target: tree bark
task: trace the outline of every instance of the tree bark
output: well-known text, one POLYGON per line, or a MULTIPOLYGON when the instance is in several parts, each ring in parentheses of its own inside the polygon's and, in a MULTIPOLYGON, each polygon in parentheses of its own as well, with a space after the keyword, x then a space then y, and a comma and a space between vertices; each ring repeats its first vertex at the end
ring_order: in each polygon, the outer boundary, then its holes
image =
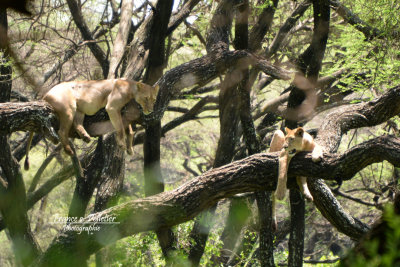
MULTIPOLYGON (((278 1, 273 1, 268 7, 264 9, 257 24, 252 29, 250 38, 253 42, 248 43, 248 16, 249 10, 248 1, 244 1, 237 14, 235 33, 235 47, 238 49, 247 49, 251 43, 250 50, 256 51, 260 48, 257 44, 261 44, 261 39, 266 33, 272 25, 272 21, 278 1)), ((259 235, 260 264, 263 266, 274 266, 273 252, 272 205, 269 192, 263 192, 256 192, 255 196, 257 203, 260 224, 259 235)), ((243 131, 243 135, 247 150, 247 154, 250 155, 261 152, 261 147, 260 142, 257 137, 251 113, 251 105, 250 100, 251 84, 249 78, 250 74, 248 68, 242 70, 243 78, 237 87, 240 97, 239 109, 241 126, 243 131)))
MULTIPOLYGON (((87 217, 84 222, 90 223, 106 216, 114 217, 118 224, 108 225, 102 225, 101 231, 90 234, 82 232, 80 236, 80 251, 73 248, 78 234, 72 231, 60 233, 40 260, 40 266, 57 266, 60 260, 68 264, 74 261, 75 257, 86 257, 108 244, 116 241, 115 233, 119 233, 117 239, 141 232, 169 227, 189 220, 195 217, 198 213, 211 207, 223 198, 227 198, 239 193, 263 190, 272 190, 276 187, 278 163, 278 153, 261 153, 211 170, 186 183, 177 189, 142 199, 133 200, 87 217)), ((321 163, 314 163, 311 159, 311 154, 301 153, 292 159, 289 171, 293 176, 306 176, 312 178, 322 177, 332 180, 339 175, 349 180, 361 169, 375 162, 386 160, 396 166, 400 166, 400 139, 392 136, 383 136, 365 142, 352 148, 340 155, 326 154, 321 163)))
POLYGON ((112 78, 121 77, 118 74, 118 69, 120 65, 128 39, 129 30, 130 30, 132 22, 132 18, 133 0, 122 0, 121 7, 121 15, 120 22, 116 38, 115 39, 112 54, 110 58, 110 65, 108 74, 108 78, 112 78))
MULTIPOLYGON (((167 192, 142 200, 133 201, 97 214, 99 216, 115 214, 121 224, 113 226, 111 230, 104 227, 101 232, 115 231, 115 226, 119 229, 121 237, 142 231, 153 230, 163 227, 168 227, 193 218, 198 212, 214 205, 221 198, 228 197, 240 192, 263 190, 273 190, 276 185, 277 163, 277 153, 273 154, 257 154, 246 159, 229 164, 217 169, 212 170, 189 182, 183 186, 173 191, 167 192)), ((292 160, 289 171, 294 176, 323 177, 330 180, 339 177, 350 179, 361 169, 374 162, 386 160, 398 167, 400 160, 400 140, 390 136, 383 136, 366 142, 352 148, 342 155, 331 155, 325 154, 321 163, 313 163, 308 155, 304 159, 303 152, 292 160)), ((349 105, 344 112, 333 113, 327 120, 339 123, 331 127, 331 134, 338 133, 335 128, 346 129, 347 123, 351 122, 351 127, 373 126, 398 114, 400 110, 400 87, 395 87, 378 99, 362 104, 349 105), (389 111, 383 107, 387 105, 398 107, 389 111), (335 120, 338 114, 342 115, 341 120, 335 120), (351 118, 352 113, 358 114, 351 118), (371 117, 371 122, 365 119, 371 117)), ((358 221, 353 222, 343 221, 335 224, 336 217, 342 218, 341 210, 334 210, 335 216, 326 217, 340 230, 354 238, 358 238, 363 234, 354 230, 356 224, 364 231, 368 228, 358 221)), ((62 234, 54 243, 44 257, 44 261, 57 260, 50 255, 61 253, 60 249, 73 239, 73 235, 68 238, 62 234), (63 240, 65 238, 70 241, 63 240)), ((87 239, 90 249, 87 253, 105 244, 96 245, 93 240, 87 239)), ((66 253, 72 257, 77 254, 66 253)), ((320 196, 315 196, 316 203, 320 196)), ((327 130, 326 126, 321 129, 327 130)))
POLYGON ((289 267, 302 266, 303 262, 304 239, 305 221, 305 203, 302 195, 299 190, 290 190, 291 227, 290 228, 289 250, 288 265, 289 267))
POLYGON ((257 207, 259 212, 258 214, 260 219, 259 242, 259 258, 261 266, 275 266, 273 253, 274 249, 274 232, 272 228, 273 223, 272 216, 272 210, 271 191, 263 191, 259 192, 256 192, 257 207))
POLYGON ((75 189, 71 203, 69 208, 68 217, 84 217, 86 210, 88 204, 98 183, 102 177, 102 171, 104 166, 104 155, 107 155, 103 147, 103 141, 104 140, 100 139, 97 145, 96 149, 92 154, 89 161, 87 161, 88 165, 83 165, 82 167, 84 171, 84 179, 77 179, 75 189))
POLYGON ((125 151, 120 148, 116 142, 115 136, 108 136, 103 142, 100 138, 99 143, 102 142, 101 149, 96 153, 101 155, 102 159, 98 161, 100 162, 94 161, 96 165, 102 163, 101 168, 98 168, 100 172, 98 180, 100 180, 97 186, 97 191, 94 209, 94 212, 99 212, 109 207, 116 205, 121 188, 123 185, 125 174, 125 151), (107 151, 112 151, 111 153, 107 153, 107 151))
MULTIPOLYGON (((2 149, 0 155, 0 212, 3 218, 5 225, 8 229, 9 235, 12 242, 14 252, 17 262, 27 267, 32 261, 40 255, 41 251, 32 233, 27 213, 26 194, 24 181, 18 163, 12 154, 7 133, 0 136, 0 146, 2 149)), ((5 9, 0 8, 0 35, 2 40, 0 42, 0 50, 2 54, 0 69, 0 102, 10 101, 11 90, 12 86, 12 74, 11 59, 8 48, 8 39, 7 35, 8 27, 7 13, 5 9)))
MULTIPOLYGON (((289 117, 285 122, 285 126, 292 129, 298 127, 298 121, 304 116, 306 117, 316 106, 316 89, 319 72, 321 68, 328 37, 330 16, 330 9, 328 1, 324 0, 313 0, 313 6, 314 28, 311 44, 300 57, 298 64, 299 72, 299 80, 306 78, 306 82, 298 82, 296 85, 296 77, 291 88, 288 101, 288 111, 289 117)), ((302 266, 303 259, 304 239, 304 228, 305 207, 304 199, 296 189, 290 189, 291 220, 291 228, 289 242, 289 266, 302 266)))
MULTIPOLYGON (((239 80, 235 77, 239 72, 234 68, 228 71, 224 80, 221 84, 221 88, 219 96, 220 137, 218 143, 216 154, 213 165, 213 167, 219 167, 232 161, 235 146, 237 139, 237 130, 239 119, 237 105, 239 100, 236 87, 239 80)), ((229 32, 232 26, 234 6, 237 1, 229 1, 225 0, 220 2, 216 10, 212 19, 210 29, 207 36, 207 44, 206 44, 208 55, 212 55, 219 50, 226 51, 229 47, 229 32)), ((190 244, 189 260, 193 266, 198 266, 204 251, 210 230, 213 223, 213 219, 216 209, 215 205, 195 219, 195 223, 190 234, 191 246, 190 244)))
MULTIPOLYGON (((163 0, 157 2, 152 19, 150 23, 148 43, 145 43, 145 49, 149 51, 147 67, 144 77, 144 83, 153 84, 162 76, 165 65, 165 38, 167 37, 168 23, 171 17, 173 2, 172 0, 163 0)), ((143 150, 144 152, 144 165, 145 187, 145 195, 148 196, 154 195, 164 191, 164 184, 161 171, 160 152, 161 124, 161 120, 154 120, 146 126, 143 150)), ((158 229, 156 232, 164 257, 169 260, 171 252, 176 249, 174 232, 169 228, 167 229, 158 229)))

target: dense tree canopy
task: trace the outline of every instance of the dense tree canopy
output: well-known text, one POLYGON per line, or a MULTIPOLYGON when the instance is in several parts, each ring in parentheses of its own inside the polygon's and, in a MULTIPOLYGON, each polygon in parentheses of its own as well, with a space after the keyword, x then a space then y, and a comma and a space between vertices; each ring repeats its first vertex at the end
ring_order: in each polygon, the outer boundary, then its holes
POLYGON ((0 266, 51 266, 160 266, 273 266, 277 264, 300 266, 304 264, 340 262, 344 267, 368 263, 374 266, 393 266, 398 263, 400 199, 397 195, 400 163, 399 115, 400 111, 400 1, 272 0, 161 0, 157 1, 107 0, 2 1, 0 8, 0 241, 0 266), (84 127, 92 137, 88 144, 81 141, 75 132, 70 133, 78 156, 68 157, 57 143, 59 120, 52 107, 40 98, 52 87, 64 81, 113 79, 125 78, 160 86, 153 113, 132 117, 138 105, 133 99, 122 111, 124 119, 131 123, 135 132, 134 155, 128 155, 117 145, 112 125, 104 108, 92 116, 85 116, 84 127), (314 163, 308 153, 300 153, 290 162, 287 200, 277 202, 278 229, 274 232, 272 220, 272 194, 276 187, 278 174, 278 153, 267 152, 274 130, 304 126, 324 149, 322 162, 314 163), (294 181, 296 176, 306 176, 314 201, 307 204, 294 181), (30 171, 21 170, 30 131, 35 133, 32 143, 30 171))

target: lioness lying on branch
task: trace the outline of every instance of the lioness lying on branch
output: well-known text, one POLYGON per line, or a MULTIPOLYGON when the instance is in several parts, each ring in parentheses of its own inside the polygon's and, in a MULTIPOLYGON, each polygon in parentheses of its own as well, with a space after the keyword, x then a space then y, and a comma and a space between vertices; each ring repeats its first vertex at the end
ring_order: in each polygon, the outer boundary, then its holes
MULTIPOLYGON (((108 80, 80 81, 66 82, 56 85, 45 94, 43 99, 51 105, 58 116, 60 123, 58 135, 66 153, 70 155, 74 154, 68 139, 72 125, 81 138, 86 142, 90 142, 90 136, 83 126, 84 115, 93 115, 104 106, 117 133, 117 144, 126 149, 129 154, 133 153, 132 147, 133 133, 131 125, 128 125, 128 139, 126 139, 125 130, 121 114, 121 110, 127 103, 133 99, 141 106, 145 114, 152 112, 159 88, 158 84, 154 87, 143 83, 125 79, 110 79, 108 80)), ((32 133, 31 134, 27 149, 25 164, 25 169, 29 168, 29 160, 28 155, 32 133)))
MULTIPOLYGON (((290 161, 296 154, 302 151, 307 151, 312 152, 312 160, 315 162, 319 162, 323 156, 323 148, 315 142, 312 136, 301 127, 292 130, 288 128, 285 128, 286 136, 280 129, 275 132, 270 144, 270 152, 275 152, 280 151, 279 160, 279 167, 277 188, 273 196, 272 212, 273 222, 272 228, 277 231, 276 210, 276 199, 283 200, 287 190, 286 186, 287 182, 287 174, 290 161)), ((306 177, 298 176, 296 179, 301 192, 306 199, 310 201, 314 200, 308 188, 306 177)))

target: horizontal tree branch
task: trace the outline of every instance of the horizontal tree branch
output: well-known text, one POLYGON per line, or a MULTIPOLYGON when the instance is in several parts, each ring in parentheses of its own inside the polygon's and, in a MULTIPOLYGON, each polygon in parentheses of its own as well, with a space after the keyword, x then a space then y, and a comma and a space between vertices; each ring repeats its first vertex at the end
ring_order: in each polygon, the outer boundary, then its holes
MULTIPOLYGON (((400 113, 400 86, 396 86, 388 91, 380 97, 371 101, 364 103, 343 106, 327 115, 318 132, 316 142, 322 146, 326 152, 335 153, 339 147, 342 136, 349 130, 362 127, 377 125, 400 113)), ((330 221, 338 230, 355 239, 358 239, 366 233, 369 229, 365 224, 361 223, 358 219, 354 218, 344 210, 327 185, 320 179, 309 179, 308 182, 309 189, 314 197, 314 203, 320 211, 322 215, 330 221)), ((338 173, 336 177, 339 182, 347 179, 349 174, 340 174, 338 173)), ((366 160, 363 155, 359 155, 362 159, 366 160)))
POLYGON ((53 140, 58 140, 58 137, 54 130, 55 127, 58 123, 57 118, 50 105, 43 101, 37 101, 33 102, 12 102, 0 103, 0 134, 10 134, 16 131, 31 131, 44 133, 47 136, 53 140))
POLYGON ((169 102, 174 96, 179 94, 182 89, 196 85, 203 86, 225 72, 229 68, 239 64, 241 68, 246 68, 250 65, 256 66, 268 75, 272 76, 277 79, 287 80, 291 79, 291 72, 274 65, 267 60, 256 56, 245 50, 239 50, 231 51, 223 49, 216 49, 213 53, 190 61, 172 69, 166 72, 158 82, 160 89, 159 96, 155 105, 156 112, 150 117, 146 118, 151 120, 161 118, 169 102))
MULTIPOLYGON (((173 226, 192 219, 200 212, 209 208, 222 199, 241 193, 264 190, 272 191, 276 188, 278 169, 278 153, 260 153, 249 157, 206 172, 200 176, 184 184, 177 189, 142 199, 130 201, 95 214, 89 216, 82 222, 91 225, 97 220, 107 217, 115 217, 116 224, 101 225, 101 230, 89 233, 83 232, 79 235, 73 231, 64 231, 56 239, 40 260, 40 264, 46 266, 56 266, 59 260, 73 264, 75 257, 87 257, 104 246, 121 238, 145 231, 156 230, 173 226), (73 247, 79 241, 80 250, 74 250, 73 247)), ((358 145, 340 155, 334 154, 325 154, 323 160, 319 163, 314 163, 311 159, 311 155, 304 153, 295 156, 291 162, 289 170, 291 178, 295 176, 320 177, 331 180, 335 179, 339 175, 345 179, 350 179, 356 173, 371 163, 386 160, 400 167, 400 139, 392 136, 381 136, 358 145)), ((290 179, 294 185, 294 179, 290 179)))

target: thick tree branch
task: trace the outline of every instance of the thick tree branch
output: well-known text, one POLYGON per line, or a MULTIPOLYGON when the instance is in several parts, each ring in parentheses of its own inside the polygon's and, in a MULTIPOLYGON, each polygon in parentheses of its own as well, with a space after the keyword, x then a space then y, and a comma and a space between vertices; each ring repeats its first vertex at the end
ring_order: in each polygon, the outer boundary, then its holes
POLYGON ((153 116, 161 116, 166 108, 168 103, 173 96, 178 94, 183 89, 197 84, 201 86, 209 82, 217 77, 231 67, 241 63, 241 67, 245 68, 251 64, 257 66, 265 73, 278 79, 290 80, 290 72, 279 67, 273 65, 268 61, 262 58, 256 56, 245 50, 230 51, 226 50, 219 50, 214 53, 192 60, 179 66, 167 71, 159 81, 160 89, 159 96, 157 100, 155 108, 158 112, 153 113, 153 116))
MULTIPOLYGON (((40 260, 40 264, 44 266, 56 266, 59 259, 65 263, 73 263, 76 257, 86 257, 108 244, 116 241, 114 233, 119 233, 118 238, 124 237, 146 231, 169 227, 192 219, 201 211, 211 207, 220 200, 241 193, 263 190, 275 190, 278 170, 278 153, 261 153, 211 170, 188 182, 176 189, 143 199, 131 201, 92 215, 86 218, 84 222, 89 223, 106 216, 114 217, 119 224, 107 225, 101 225, 101 231, 89 233, 81 232, 79 239, 81 247, 79 251, 72 248, 78 236, 76 232, 68 231, 61 233, 56 239, 40 260)), ((333 181, 339 175, 348 180, 356 173, 373 162, 387 160, 396 166, 400 166, 400 139, 392 136, 382 136, 358 145, 341 155, 325 154, 321 163, 313 163, 310 154, 302 153, 293 158, 289 170, 291 176, 323 177, 333 181)), ((290 179, 293 183, 295 179, 290 179)))
MULTIPOLYGON (((339 146, 342 136, 351 129, 369 126, 374 126, 383 122, 400 113, 400 85, 389 90, 379 98, 365 103, 344 106, 329 114, 327 119, 324 124, 320 127, 316 141, 328 152, 335 153, 339 146)), ((318 179, 309 179, 308 183, 310 190, 314 197, 315 204, 324 216, 340 231, 356 239, 360 238, 368 229, 367 226, 363 224, 345 212, 327 185, 318 179)), ((337 179, 341 179, 345 180, 349 174, 337 174, 337 179)), ((358 155, 363 159, 365 160, 364 155, 358 155)))
POLYGON ((325 151, 332 153, 337 151, 339 145, 342 137, 346 132, 352 129, 364 127, 369 127, 377 125, 386 121, 392 117, 400 114, 400 86, 397 86, 390 89, 380 97, 369 102, 344 106, 330 113, 327 118, 321 126, 318 133, 317 142, 324 147, 325 151))
POLYGON ((10 134, 16 131, 27 131, 42 132, 54 140, 58 140, 58 137, 53 128, 57 125, 57 120, 52 108, 45 102, 29 102, 21 103, 7 102, 5 103, 0 103, 0 134, 10 134))

